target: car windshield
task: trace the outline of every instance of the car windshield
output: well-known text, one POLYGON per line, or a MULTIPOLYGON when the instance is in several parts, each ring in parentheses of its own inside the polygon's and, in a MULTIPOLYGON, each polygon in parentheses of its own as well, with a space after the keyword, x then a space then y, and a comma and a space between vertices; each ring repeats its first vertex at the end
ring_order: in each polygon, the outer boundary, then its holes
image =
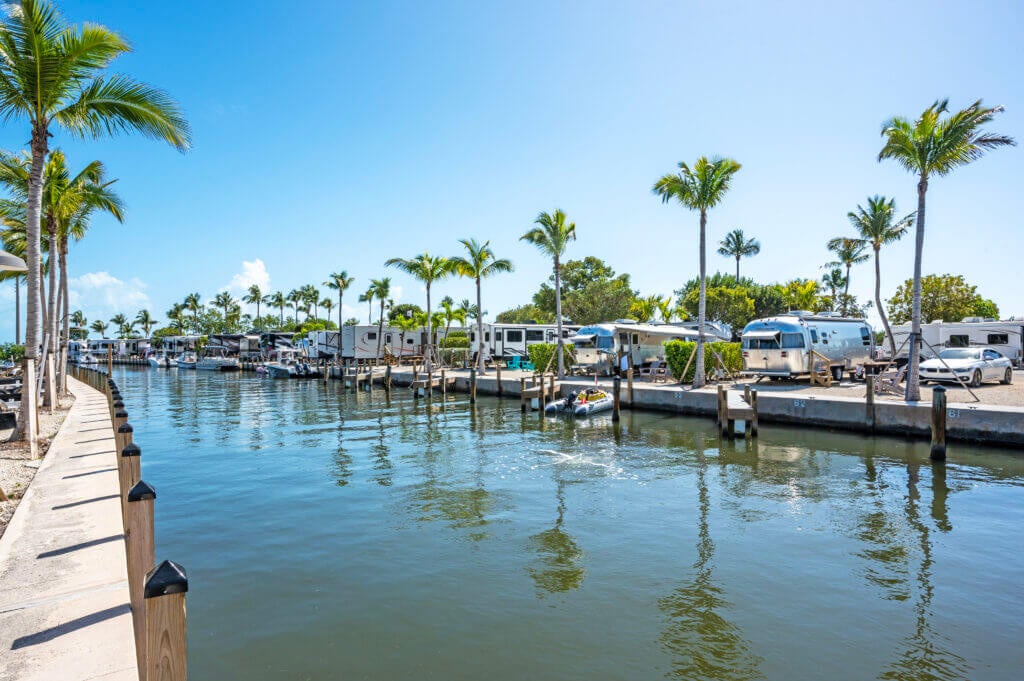
POLYGON ((952 359, 981 359, 981 351, 977 349, 961 348, 957 348, 955 349, 947 349, 940 352, 939 356, 943 359, 949 360, 952 359))

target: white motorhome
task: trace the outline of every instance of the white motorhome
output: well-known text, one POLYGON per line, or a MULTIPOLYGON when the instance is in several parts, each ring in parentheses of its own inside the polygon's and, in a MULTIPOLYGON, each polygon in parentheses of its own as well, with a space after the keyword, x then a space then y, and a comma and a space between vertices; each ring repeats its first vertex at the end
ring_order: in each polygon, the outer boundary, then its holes
MULTIPOLYGON (((555 343, 557 338, 557 324, 514 324, 494 323, 483 325, 484 345, 490 357, 505 359, 515 356, 524 357, 528 355, 528 346, 540 343, 555 343)), ((479 349, 476 325, 471 325, 469 332, 471 354, 475 355, 479 349)), ((562 338, 567 339, 575 334, 580 326, 562 324, 562 338)))
MULTIPOLYGON (((934 347, 936 352, 949 348, 986 346, 991 347, 1010 359, 1015 366, 1020 367, 1024 358, 1024 320, 1015 320, 1001 321, 976 317, 968 317, 959 322, 946 322, 939 320, 921 325, 922 339, 928 344, 922 347, 921 356, 926 359, 936 355, 928 346, 934 347)), ((897 360, 907 358, 909 353, 908 344, 904 345, 910 334, 912 324, 906 323, 892 327, 893 335, 898 352, 897 360)))
MULTIPOLYGON (((576 365, 585 370, 604 375, 613 375, 624 358, 631 366, 636 367, 651 361, 665 359, 664 343, 672 340, 695 341, 699 335, 695 329, 673 324, 644 324, 621 321, 617 322, 588 325, 580 328, 569 340, 574 346, 576 365)), ((706 339, 712 331, 706 328, 706 339)))
POLYGON ((166 351, 168 355, 175 356, 187 351, 194 351, 202 337, 193 335, 180 335, 178 336, 165 336, 159 340, 161 349, 166 351))
POLYGON ((420 330, 405 332, 404 345, 402 341, 402 331, 396 327, 385 325, 380 329, 375 325, 347 325, 342 328, 342 359, 363 360, 378 358, 378 333, 382 334, 379 344, 381 356, 387 353, 399 357, 422 354, 422 349, 425 342, 424 333, 420 330))
POLYGON ((746 325, 741 336, 744 373, 750 375, 777 377, 792 377, 810 374, 812 350, 825 358, 832 373, 835 379, 841 379, 843 372, 874 358, 875 347, 873 331, 865 320, 826 315, 817 315, 807 312, 792 312, 787 314, 755 320, 746 325))

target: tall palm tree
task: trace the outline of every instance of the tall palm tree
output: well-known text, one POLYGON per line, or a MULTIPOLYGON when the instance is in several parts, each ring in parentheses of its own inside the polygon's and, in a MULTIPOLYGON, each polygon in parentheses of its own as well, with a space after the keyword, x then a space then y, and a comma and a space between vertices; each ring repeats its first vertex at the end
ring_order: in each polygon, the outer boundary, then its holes
MULTIPOLYGON (((558 379, 564 378, 564 342, 562 328, 561 297, 561 260, 570 242, 576 239, 576 223, 567 222, 566 214, 560 209, 556 209, 553 213, 541 212, 533 222, 537 225, 519 238, 533 244, 543 253, 552 258, 555 282, 558 379)), ((481 348, 483 347, 481 335, 481 348)))
POLYGON ((158 322, 154 319, 152 317, 147 309, 144 309, 139 311, 134 322, 143 329, 144 333, 147 338, 150 336, 150 331, 152 327, 156 326, 158 322))
POLYGON ((320 292, 313 284, 308 284, 301 287, 300 291, 304 304, 313 308, 314 321, 318 321, 318 309, 320 298, 320 292))
POLYGON ((91 324, 90 329, 94 332, 99 333, 103 339, 107 339, 107 331, 110 325, 102 320, 96 320, 91 324))
MULTIPOLYGON (((117 34, 97 24, 70 27, 51 3, 44 0, 22 0, 6 5, 6 15, 0 23, 0 115, 4 120, 23 119, 29 123, 32 160, 26 209, 28 312, 26 335, 26 360, 35 363, 42 329, 41 323, 39 266, 41 260, 40 227, 43 187, 43 171, 52 128, 62 128, 78 136, 94 138, 129 131, 164 140, 184 152, 190 145, 190 128, 176 103, 163 92, 119 74, 103 73, 118 56, 130 50, 128 44, 117 34)), ((19 420, 19 435, 29 440, 34 455, 37 435, 35 419, 19 420), (32 424, 27 430, 22 427, 23 421, 32 424)), ((33 391, 24 390, 21 413, 30 413, 33 391)))
POLYGON ((634 300, 629 309, 629 314, 636 317, 638 322, 648 322, 653 320, 658 309, 658 306, 661 301, 660 296, 656 295, 652 295, 634 300))
POLYGON ((359 302, 366 302, 368 305, 368 324, 372 324, 372 304, 374 296, 373 295, 373 289, 372 284, 358 299, 359 302))
POLYGON ((84 313, 80 310, 76 310, 70 314, 70 322, 77 328, 86 328, 88 321, 84 313))
POLYGON ((867 199, 867 208, 858 205, 856 211, 848 212, 848 218, 857 233, 859 240, 873 248, 875 267, 875 305, 889 342, 892 356, 896 354, 895 341, 881 301, 880 290, 880 250, 882 246, 899 240, 909 228, 915 217, 914 212, 897 220, 896 213, 895 200, 876 195, 867 199))
POLYGON ((330 321, 330 314, 334 306, 333 300, 326 297, 319 302, 319 306, 325 310, 325 322, 330 321))
POLYGON ((298 289, 292 289, 286 296, 287 301, 294 307, 294 322, 297 327, 299 323, 298 316, 300 304, 304 299, 303 293, 298 289))
POLYGON ((203 308, 200 295, 197 291, 186 296, 184 300, 184 308, 193 313, 193 332, 198 334, 200 325, 199 322, 199 313, 203 308))
POLYGON ((341 356, 342 332, 343 324, 342 320, 343 310, 343 293, 354 283, 354 277, 350 277, 345 269, 339 272, 332 273, 324 283, 329 289, 336 290, 338 294, 338 303, 337 307, 338 313, 338 339, 337 356, 341 356))
POLYGON ((843 294, 842 311, 844 315, 848 315, 848 292, 851 275, 851 269, 853 265, 862 263, 868 260, 870 256, 866 252, 867 246, 862 240, 842 237, 830 239, 826 247, 835 254, 836 260, 825 264, 825 268, 845 267, 845 285, 843 294))
POLYGON ((385 302, 389 299, 390 294, 391 280, 388 276, 380 279, 371 279, 370 287, 365 294, 368 300, 372 301, 375 297, 380 300, 380 316, 378 322, 378 326, 376 358, 379 360, 381 356, 382 330, 384 319, 385 302))
POLYGON ((432 360, 431 354, 432 350, 431 286, 434 281, 442 279, 455 273, 455 265, 452 259, 441 256, 432 256, 426 252, 409 259, 391 258, 384 265, 396 268, 423 282, 426 292, 427 334, 428 344, 425 355, 425 371, 430 373, 432 360))
POLYGON ((948 115, 948 100, 938 100, 930 106, 914 121, 897 116, 883 125, 882 136, 885 141, 878 160, 892 159, 918 177, 918 205, 916 214, 915 254, 910 353, 905 396, 906 401, 918 401, 920 397, 920 376, 918 363, 921 326, 921 265, 924 241, 925 219, 925 201, 929 180, 933 176, 945 176, 958 167, 979 159, 990 149, 1017 144, 1012 137, 984 131, 983 126, 992 121, 996 114, 1004 111, 1001 106, 985 108, 979 100, 962 110, 948 115))
POLYGON ((260 324, 260 306, 264 301, 263 293, 259 285, 254 283, 248 288, 247 293, 243 296, 243 300, 246 304, 255 305, 257 306, 257 314, 255 324, 258 328, 260 324))
POLYGON ((655 183, 653 191, 666 203, 674 198, 689 209, 699 211, 700 217, 699 249, 700 263, 700 287, 699 291, 697 352, 693 388, 700 388, 705 385, 704 338, 706 319, 706 235, 707 211, 721 203, 730 187, 732 179, 742 166, 733 159, 700 157, 691 168, 683 161, 678 164, 680 172, 666 174, 655 183))
POLYGON ((742 229, 735 229, 729 232, 721 242, 718 251, 719 254, 726 257, 734 257, 736 261, 736 281, 739 282, 740 278, 740 259, 743 257, 749 257, 759 254, 760 250, 760 243, 754 238, 747 239, 742 229))
POLYGON ((225 291, 222 291, 215 296, 212 302, 212 306, 221 308, 225 322, 228 320, 230 310, 237 304, 236 302, 229 292, 225 291))
POLYGON ((110 322, 117 327, 119 338, 124 339, 129 338, 134 330, 135 323, 131 321, 122 313, 118 313, 111 318, 110 322))
POLYGON ((171 309, 166 312, 166 315, 170 323, 174 324, 179 334, 184 334, 185 330, 185 316, 186 306, 182 303, 174 303, 171 309))
POLYGON ((279 291, 267 294, 265 300, 269 307, 275 307, 279 309, 279 327, 284 327, 284 308, 288 301, 283 293, 279 291))
POLYGON ((822 278, 824 284, 830 291, 831 307, 833 310, 838 299, 838 290, 847 287, 848 279, 843 273, 842 269, 832 263, 824 265, 828 270, 822 278))
POLYGON ((658 310, 663 322, 667 324, 670 323, 673 316, 677 311, 673 304, 673 300, 670 296, 659 300, 657 304, 658 310))
MULTIPOLYGON (((473 239, 461 239, 460 242, 466 250, 466 257, 458 256, 452 259, 453 265, 456 273, 461 276, 474 279, 476 287, 477 299, 477 308, 481 310, 481 280, 494 274, 512 272, 515 268, 509 259, 496 259, 488 241, 481 244, 473 239)), ((486 354, 484 350, 484 345, 481 341, 478 356, 478 372, 484 375, 486 354)), ((477 337, 482 341, 483 337, 482 320, 483 315, 477 315, 477 337)))

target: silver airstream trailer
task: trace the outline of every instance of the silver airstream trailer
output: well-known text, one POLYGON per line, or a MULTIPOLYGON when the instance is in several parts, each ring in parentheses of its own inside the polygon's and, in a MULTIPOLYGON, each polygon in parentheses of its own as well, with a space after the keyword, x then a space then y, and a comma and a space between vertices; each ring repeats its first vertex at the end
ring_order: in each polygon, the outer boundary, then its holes
POLYGON ((873 358, 875 349, 873 333, 866 320, 802 312, 793 312, 783 315, 755 320, 746 325, 741 335, 744 374, 774 377, 791 377, 810 374, 812 350, 824 357, 830 370, 837 381, 843 373, 873 358))

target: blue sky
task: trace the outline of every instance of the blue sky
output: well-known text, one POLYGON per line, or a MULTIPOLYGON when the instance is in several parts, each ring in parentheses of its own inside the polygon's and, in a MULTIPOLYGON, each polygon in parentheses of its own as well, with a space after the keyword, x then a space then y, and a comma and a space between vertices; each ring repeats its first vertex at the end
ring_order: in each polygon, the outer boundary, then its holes
MULTIPOLYGON (((70 0, 60 3, 68 20, 101 22, 128 37, 136 51, 118 61, 116 69, 166 89, 182 103, 194 128, 194 149, 186 155, 139 137, 80 143, 58 132, 52 143, 65 149, 75 167, 97 157, 106 163, 129 207, 125 226, 98 218, 86 240, 72 248, 73 303, 91 319, 148 307, 160 321, 171 304, 193 290, 208 300, 220 289, 255 281, 286 291, 344 269, 357 278, 349 304, 372 278, 390 274, 404 301, 424 305, 422 287, 382 263, 425 251, 454 255, 463 236, 491 241, 498 255, 513 259, 517 271, 486 283, 483 307, 492 314, 526 301, 550 272, 550 263, 519 238, 539 211, 562 207, 579 228, 568 257, 599 256, 626 273, 641 292, 667 294, 697 273, 697 216, 654 198, 649 188, 660 175, 702 155, 729 155, 744 164, 725 203, 708 216, 712 244, 736 226, 762 241, 762 255, 743 261, 743 272, 763 281, 820 276, 828 238, 849 232, 845 214, 872 193, 895 196, 901 212, 915 208, 915 179, 894 164, 877 162, 880 124, 894 114, 912 116, 941 96, 962 107, 977 98, 1007 107, 992 129, 1024 139, 1024 96, 1019 71, 1024 9, 1014 2, 819 3, 424 3, 252 2, 170 3, 70 0)), ((1015 274, 1021 267, 1014 243, 1024 206, 1020 186, 1022 148, 996 151, 979 162, 930 184, 924 272, 962 273, 1007 314, 1024 314, 1015 274)), ((912 238, 883 252, 883 296, 912 272, 912 238)), ((0 339, 13 339, 13 283, 0 288, 0 339)), ((23 121, 0 127, 0 147, 18 149, 29 137, 23 121)), ((868 298, 873 290, 872 268, 855 268, 850 292, 868 298)), ((471 297, 470 281, 438 284, 435 296, 471 297)), ((710 268, 731 271, 733 262, 708 251, 710 268)))

